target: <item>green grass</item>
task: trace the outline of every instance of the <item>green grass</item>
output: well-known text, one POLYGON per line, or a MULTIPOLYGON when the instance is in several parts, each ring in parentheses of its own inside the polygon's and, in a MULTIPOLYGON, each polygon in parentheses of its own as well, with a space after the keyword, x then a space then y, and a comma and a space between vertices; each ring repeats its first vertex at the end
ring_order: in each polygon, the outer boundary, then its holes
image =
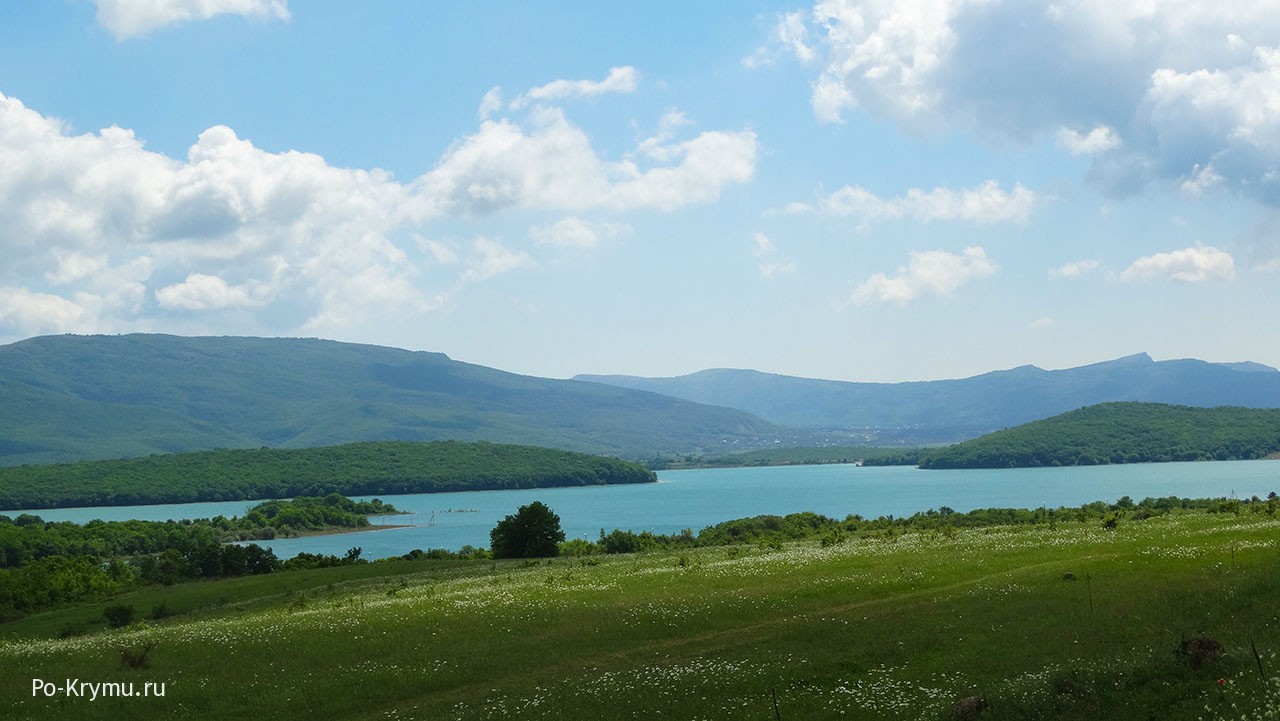
POLYGON ((149 590, 126 600, 141 610, 168 592, 188 614, 154 624, 62 640, 35 639, 89 608, 45 614, 2 629, 26 637, 0 643, 0 718, 537 719, 772 719, 774 691, 782 719, 862 718, 949 719, 954 701, 975 694, 988 702, 981 719, 1158 719, 1239 718, 1266 703, 1250 644, 1256 642, 1269 675, 1280 671, 1274 652, 1280 645, 1280 523, 1267 516, 1194 513, 1124 523, 1109 533, 1098 522, 859 537, 828 547, 806 542, 775 549, 735 547, 583 560, 384 564, 149 590), (168 683, 164 699, 31 698, 31 678, 168 683), (1173 652, 1180 640, 1203 632, 1222 642, 1227 654, 1207 667, 1194 669, 1173 652), (124 668, 121 650, 152 642, 150 668, 124 668))

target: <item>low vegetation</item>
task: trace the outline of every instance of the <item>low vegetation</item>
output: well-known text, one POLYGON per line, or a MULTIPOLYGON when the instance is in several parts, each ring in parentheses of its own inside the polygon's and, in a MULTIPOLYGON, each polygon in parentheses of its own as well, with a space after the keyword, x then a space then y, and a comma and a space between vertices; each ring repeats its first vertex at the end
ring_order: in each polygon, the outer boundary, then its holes
POLYGON ((1088 465, 1149 462, 1261 459, 1280 451, 1280 409, 1259 409, 1232 407, 1202 408, 1146 403, 1117 402, 1100 404, 990 434, 944 448, 923 452, 918 465, 923 468, 991 468, 1088 465))
POLYGON ((145 458, 0 468, 0 509, 23 509, 246 500, 328 495, 374 495, 654 482, 657 476, 639 465, 615 459, 535 447, 475 442, 440 441, 436 442, 373 442, 304 449, 232 449, 153 456, 145 458))
POLYGON ((337 565, 358 559, 358 548, 345 559, 307 554, 282 562, 270 551, 256 545, 227 545, 232 541, 368 527, 368 515, 394 513, 395 509, 379 500, 356 502, 336 494, 323 498, 298 498, 291 501, 270 501, 249 508, 244 516, 177 521, 46 522, 34 515, 0 516, 0 621, 87 600, 110 598, 142 585, 270 573, 282 569, 337 565))
POLYGON ((476 562, 396 561, 135 590, 111 602, 139 610, 113 612, 123 627, 59 640, 49 632, 96 614, 103 629, 102 606, 63 609, 6 625, 9 640, 0 641, 0 713, 9 718, 111 719, 144 715, 149 718, 398 719, 737 718, 828 719, 1263 719, 1280 702, 1280 618, 1273 600, 1280 596, 1280 523, 1269 501, 1186 503, 1165 500, 1078 509, 1079 513, 1012 512, 1010 524, 986 525, 1005 514, 926 513, 910 523, 864 526, 835 538, 800 516, 722 524, 721 532, 775 526, 776 537, 744 532, 752 542, 662 549, 647 553, 476 562), (165 682, 165 698, 44 698, 29 691, 32 678, 165 682), (186 613, 137 620, 160 604, 186 613))

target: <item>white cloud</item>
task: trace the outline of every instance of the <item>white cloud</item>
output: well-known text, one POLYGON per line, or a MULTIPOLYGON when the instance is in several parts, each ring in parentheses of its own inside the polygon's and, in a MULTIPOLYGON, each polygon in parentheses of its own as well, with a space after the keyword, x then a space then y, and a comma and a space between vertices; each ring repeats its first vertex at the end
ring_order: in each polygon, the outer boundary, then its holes
POLYGON ((485 94, 477 111, 478 118, 482 121, 488 120, 491 116, 502 108, 503 102, 501 89, 498 87, 494 87, 485 94))
POLYGON ((1098 268, 1100 264, 1099 261, 1092 259, 1087 259, 1078 261, 1069 262, 1059 267, 1050 270, 1048 275, 1052 278, 1074 278, 1082 276, 1098 268))
POLYGON ((1170 280, 1185 283, 1198 283, 1216 280, 1230 280, 1234 278, 1235 263, 1231 255, 1214 247, 1199 245, 1167 253, 1159 253, 1137 259, 1119 276, 1123 281, 1170 280))
POLYGON ((459 263, 459 257, 456 250, 451 246, 443 242, 417 237, 416 240, 419 248, 428 253, 437 264, 444 265, 453 265, 459 263))
POLYGON ((455 143, 432 171, 415 182, 416 189, 432 212, 485 213, 511 207, 568 210, 653 208, 667 210, 717 199, 725 186, 748 181, 754 174, 758 142, 754 131, 706 131, 686 141, 646 146, 647 155, 660 155, 668 164, 644 168, 632 160, 609 162, 598 156, 584 130, 570 123, 559 108, 544 108, 533 111, 529 130, 508 118, 484 121, 478 132, 455 143))
POLYGON ((1092 129, 1086 134, 1064 127, 1059 129, 1057 136, 1058 144, 1073 155, 1090 155, 1117 148, 1122 144, 1115 130, 1107 126, 1099 126, 1092 129))
POLYGON ((44 274, 45 280, 54 285, 65 285, 83 280, 100 272, 108 266, 108 258, 105 254, 101 255, 90 255, 76 251, 70 251, 59 248, 53 248, 50 253, 56 261, 56 268, 44 274))
MULTIPOLYGON (((17 309, 6 314, 0 324, 33 328, 31 318, 51 319, 40 328, 63 329, 79 306, 81 323, 129 330, 149 325, 150 311, 181 308, 194 314, 233 307, 275 333, 307 328, 338 334, 384 316, 387 304, 412 314, 439 306, 440 292, 460 278, 439 276, 453 264, 470 279, 492 276, 523 256, 481 246, 478 260, 465 265, 454 248, 421 240, 417 230, 437 219, 506 209, 623 211, 639 208, 665 210, 716 200, 725 187, 752 179, 759 142, 752 131, 708 131, 677 138, 688 119, 674 110, 660 121, 658 139, 617 161, 600 156, 583 129, 571 123, 558 108, 538 106, 524 123, 506 117, 481 121, 478 131, 457 141, 431 170, 405 184, 382 171, 334 167, 317 155, 298 151, 266 152, 223 125, 203 131, 183 159, 148 151, 132 131, 115 127, 74 136, 59 120, 47 117, 0 93, 0 241, 0 283, 17 309), (431 260, 404 253, 416 244, 431 260), (61 298, 71 305, 50 304, 44 296, 61 298), (424 267, 436 274, 427 282, 420 277, 424 267), (48 287, 30 286, 42 278, 48 287)), ((599 239, 625 231, 623 224, 598 221, 589 226, 599 239)))
POLYGON ((593 222, 574 217, 566 217, 550 225, 536 226, 530 229, 530 236, 538 246, 552 246, 564 248, 595 248, 602 239, 613 239, 630 232, 632 228, 627 224, 603 222, 593 222))
POLYGON ((1056 320, 1050 317, 1042 317, 1027 325, 1028 329, 1035 331, 1046 329, 1056 324, 1056 320))
POLYGON ((756 232, 753 236, 756 257, 761 259, 757 266, 761 276, 766 279, 773 279, 785 275, 793 274, 797 268, 795 261, 790 258, 777 258, 777 247, 767 235, 761 232, 756 232))
POLYGON ((191 310, 208 310, 228 308, 243 308, 261 306, 267 301, 262 287, 257 284, 232 286, 220 277, 197 273, 192 273, 181 283, 166 286, 156 291, 156 299, 161 307, 191 310))
POLYGON ((290 17, 286 0, 94 0, 98 8, 97 17, 99 24, 111 32, 120 40, 143 36, 158 28, 193 20, 204 20, 219 15, 235 15, 286 20, 290 17))
POLYGON ((873 275, 855 289, 852 295, 852 302, 860 305, 870 303, 894 303, 903 305, 927 295, 947 296, 969 282, 992 275, 998 270, 998 266, 988 258, 981 247, 968 247, 959 255, 943 251, 911 252, 908 264, 899 268, 893 278, 881 273, 873 275))
POLYGON ((1188 178, 1181 183, 1180 187, 1183 194, 1192 197, 1197 197, 1222 184, 1224 178, 1214 170, 1212 164, 1201 166, 1197 163, 1193 168, 1188 178))
POLYGON ((638 74, 635 68, 630 66, 611 68, 606 78, 600 81, 578 80, 556 80, 541 86, 531 89, 511 102, 510 109, 517 110, 532 103, 584 97, 592 97, 604 94, 617 93, 624 94, 634 92, 637 86, 638 74))
POLYGON ((958 191, 945 188, 936 188, 932 190, 911 189, 902 197, 884 199, 859 186, 845 186, 820 201, 817 206, 794 202, 786 208, 787 212, 798 213, 817 211, 836 216, 855 216, 865 220, 896 219, 906 218, 925 221, 942 220, 962 220, 983 223, 1008 222, 1026 223, 1038 199, 1035 193, 1018 184, 1010 191, 1005 191, 994 181, 988 181, 978 186, 958 191))
POLYGON ((81 329, 81 322, 86 315, 85 309, 75 302, 59 296, 31 291, 24 288, 12 287, 0 287, 0 322, 10 325, 25 333, 33 334, 55 332, 69 332, 81 329))
POLYGON ((742 64, 749 69, 770 65, 776 62, 778 53, 775 47, 790 53, 803 62, 808 62, 814 59, 815 55, 814 51, 807 43, 808 30, 806 26, 803 12, 793 12, 778 17, 773 29, 769 44, 760 47, 752 54, 742 59, 742 64))
MULTIPOLYGON (((812 81, 811 104, 819 122, 840 122, 853 109, 895 122, 911 132, 964 131, 1003 141, 1025 142, 1051 135, 1067 152, 1094 156, 1089 178, 1113 194, 1131 194, 1153 185, 1176 188, 1197 167, 1211 167, 1223 178, 1222 186, 1280 205, 1280 189, 1258 183, 1280 164, 1280 6, 1248 0, 1226 0, 1210 3, 1194 0, 1061 0, 1050 5, 1002 0, 818 0, 805 18, 804 50, 790 52, 819 66, 812 81)), ((780 52, 789 47, 776 30, 769 42, 780 52)))
POLYGON ((512 251, 496 240, 478 236, 473 243, 474 253, 468 264, 468 268, 460 278, 465 282, 476 282, 486 280, 501 274, 533 265, 533 259, 524 252, 512 251))

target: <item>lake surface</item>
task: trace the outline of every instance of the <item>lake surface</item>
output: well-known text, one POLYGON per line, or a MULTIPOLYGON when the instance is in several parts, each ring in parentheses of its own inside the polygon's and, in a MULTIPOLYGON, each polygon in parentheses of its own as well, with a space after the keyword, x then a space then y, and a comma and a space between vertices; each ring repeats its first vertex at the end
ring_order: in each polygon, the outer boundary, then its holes
MULTIPOLYGON (((419 524, 413 527, 260 542, 285 558, 304 552, 341 555, 354 545, 362 548, 365 559, 401 555, 413 549, 488 547, 488 533, 499 520, 536 499, 549 505, 561 518, 567 537, 596 539, 601 530, 624 529, 668 534, 687 528, 697 530, 722 521, 757 515, 811 511, 838 518, 853 514, 871 518, 886 515, 904 516, 944 505, 961 512, 982 507, 1014 507, 1025 508, 1075 506, 1096 500, 1112 502, 1126 494, 1136 500, 1146 497, 1265 497, 1270 491, 1280 491, 1280 460, 1149 464, 1061 468, 978 470, 922 470, 911 467, 862 467, 838 465, 660 471, 657 484, 380 496, 384 500, 413 515, 374 518, 374 524, 419 524)), ((158 520, 241 515, 253 502, 235 502, 25 511, 49 520, 158 520)))

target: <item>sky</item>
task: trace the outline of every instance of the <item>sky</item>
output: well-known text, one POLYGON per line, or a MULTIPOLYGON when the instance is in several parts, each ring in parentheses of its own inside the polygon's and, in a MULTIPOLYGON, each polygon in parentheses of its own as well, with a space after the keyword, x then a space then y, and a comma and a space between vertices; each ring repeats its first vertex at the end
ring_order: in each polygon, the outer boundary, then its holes
POLYGON ((542 377, 604 372, 666 377, 718 366, 860 382, 963 377, 1026 364, 1059 369, 1127 355, 1280 363, 1280 5, 1240 0, 866 0, 602 3, 223 0, 53 0, 0 3, 0 343, 57 333, 303 336, 443 352, 460 360, 542 377))

